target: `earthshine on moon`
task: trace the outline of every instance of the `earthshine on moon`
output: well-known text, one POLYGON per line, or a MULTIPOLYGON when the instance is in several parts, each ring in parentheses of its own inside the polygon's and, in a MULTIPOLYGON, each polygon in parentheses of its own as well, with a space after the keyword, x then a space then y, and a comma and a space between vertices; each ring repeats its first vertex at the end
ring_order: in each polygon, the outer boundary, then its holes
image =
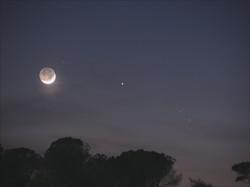
POLYGON ((55 72, 52 68, 46 67, 42 69, 41 70, 39 74, 39 75, 41 82, 48 85, 54 83, 54 82, 56 79, 56 74, 55 72))

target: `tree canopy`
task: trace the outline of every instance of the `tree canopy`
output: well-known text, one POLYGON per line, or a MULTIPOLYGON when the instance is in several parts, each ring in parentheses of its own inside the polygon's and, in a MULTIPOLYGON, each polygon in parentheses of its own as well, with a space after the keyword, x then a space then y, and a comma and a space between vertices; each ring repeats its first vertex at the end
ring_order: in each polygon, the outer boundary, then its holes
POLYGON ((68 137, 64 137, 66 138, 61 138, 53 142, 52 143, 48 149, 45 154, 45 161, 50 172, 54 173, 54 181, 57 181, 57 183, 61 183, 66 185, 67 186, 80 186, 82 182, 81 183, 82 179, 81 174, 82 176, 84 162, 90 157, 90 152, 89 154, 90 146, 86 143, 84 143, 79 139, 68 137))
POLYGON ((194 179, 190 178, 189 181, 190 179, 191 187, 214 187, 212 185, 205 182, 200 179, 194 179))
POLYGON ((89 144, 79 139, 70 137, 64 137, 52 142, 43 157, 38 154, 34 151, 26 148, 17 148, 4 150, 0 145, 1 161, 2 165, 1 176, 3 180, 1 180, 1 186, 6 187, 80 187, 84 186, 93 187, 128 187, 154 187, 158 186, 170 187, 178 185, 181 180, 181 175, 176 173, 173 167, 176 160, 170 156, 153 151, 139 150, 132 150, 124 152, 117 156, 109 157, 103 154, 99 154, 91 155, 89 144), (165 179, 165 183, 162 183, 163 179, 165 179))
POLYGON ((164 176, 160 182, 159 187, 171 187, 178 186, 180 183, 182 179, 182 174, 177 173, 173 168, 165 177, 164 176))
POLYGON ((235 180, 237 182, 241 182, 250 184, 250 162, 242 162, 240 163, 235 164, 232 166, 232 170, 238 174, 238 175, 235 180))
POLYGON ((121 182, 127 186, 133 187, 140 186, 154 186, 159 185, 161 179, 168 174, 172 167, 175 161, 172 157, 162 154, 151 151, 138 150, 136 151, 130 151, 122 153, 121 155, 113 159, 113 163, 115 167, 116 172, 119 176, 121 182))
POLYGON ((3 186, 20 187, 25 187, 26 183, 30 180, 35 169, 39 168, 40 163, 42 158, 36 153, 32 150, 25 148, 17 148, 15 149, 11 149, 4 151, 2 160, 3 170, 3 178, 2 180, 3 186))

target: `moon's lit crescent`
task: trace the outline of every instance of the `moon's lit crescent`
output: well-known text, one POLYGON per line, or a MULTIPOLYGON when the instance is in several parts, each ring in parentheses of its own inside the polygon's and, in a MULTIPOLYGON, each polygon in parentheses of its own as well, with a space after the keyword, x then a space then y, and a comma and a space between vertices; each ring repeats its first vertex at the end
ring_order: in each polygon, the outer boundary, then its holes
POLYGON ((53 83, 56 79, 56 74, 55 72, 52 68, 46 67, 42 69, 39 74, 40 79, 42 83, 47 84, 48 84, 48 85, 53 83))

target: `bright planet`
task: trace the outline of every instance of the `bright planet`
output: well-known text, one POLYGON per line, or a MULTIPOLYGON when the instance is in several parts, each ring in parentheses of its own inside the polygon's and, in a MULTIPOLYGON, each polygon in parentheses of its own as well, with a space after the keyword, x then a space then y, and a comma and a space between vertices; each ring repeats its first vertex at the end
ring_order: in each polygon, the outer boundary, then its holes
POLYGON ((56 79, 56 74, 54 70, 55 69, 53 69, 49 67, 46 67, 42 69, 41 70, 39 74, 39 77, 42 83, 43 83, 48 85, 54 83, 56 79))

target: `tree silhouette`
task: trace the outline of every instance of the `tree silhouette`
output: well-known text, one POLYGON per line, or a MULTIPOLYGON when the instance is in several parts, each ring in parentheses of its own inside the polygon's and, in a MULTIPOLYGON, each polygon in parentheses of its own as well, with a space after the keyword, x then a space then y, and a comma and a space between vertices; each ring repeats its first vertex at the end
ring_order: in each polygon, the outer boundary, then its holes
POLYGON ((14 149, 10 149, 5 151, 3 155, 3 177, 2 182, 3 186, 20 187, 25 187, 25 184, 31 179, 32 175, 36 168, 38 168, 41 161, 41 157, 32 150, 25 148, 18 148, 14 149))
POLYGON ((2 162, 3 158, 3 154, 4 150, 1 144, 0 145, 0 181, 2 181, 3 173, 3 160, 2 162))
POLYGON ((250 184, 250 162, 243 162, 235 164, 232 166, 232 170, 236 172, 238 175, 235 180, 237 182, 241 182, 245 183, 250 184))
POLYGON ((182 174, 178 174, 173 168, 161 181, 159 187, 171 187, 178 186, 180 183, 182 179, 182 174))
POLYGON ((82 175, 83 171, 83 167, 85 163, 90 156, 89 152, 90 148, 90 147, 87 143, 83 143, 80 139, 77 139, 69 137, 64 137, 66 138, 61 138, 53 142, 52 143, 48 149, 45 154, 45 160, 50 173, 52 173, 54 182, 58 185, 71 186, 76 186, 74 187, 80 186, 83 182, 84 177, 82 175))
POLYGON ((54 181, 53 173, 46 169, 47 168, 41 167, 43 168, 39 168, 39 170, 36 170, 31 178, 31 180, 27 182, 25 187, 54 187, 58 186, 56 182, 57 181, 54 181))
POLYGON ((88 186, 97 187, 101 186, 104 187, 109 187, 114 186, 115 182, 114 183, 115 180, 113 174, 113 169, 110 160, 106 155, 102 154, 97 154, 93 156, 88 160, 87 167, 85 167, 86 174, 88 177, 88 183, 87 181, 88 186))
POLYGON ((119 156, 110 160, 115 168, 116 172, 117 178, 119 178, 119 186, 126 186, 135 187, 142 186, 153 187, 159 185, 161 179, 170 172, 175 161, 172 157, 161 154, 155 152, 151 152, 142 150, 138 150, 136 151, 132 151, 124 152, 119 156))
POLYGON ((181 181, 181 175, 177 174, 173 169, 173 165, 176 161, 172 157, 152 151, 147 151, 141 150, 124 152, 115 157, 108 157, 102 154, 90 155, 90 146, 79 139, 68 137, 61 138, 51 143, 43 158, 30 149, 22 148, 5 150, 4 152, 0 145, 0 157, 2 154, 3 171, 2 176, 1 186, 6 187, 81 187, 85 186, 90 187, 153 187, 159 186, 162 179, 165 175, 165 182, 163 186, 176 186, 181 181))
POLYGON ((3 151, 3 149, 2 145, 0 143, 0 159, 2 159, 4 149, 3 151))
POLYGON ((210 184, 208 184, 203 181, 200 179, 195 180, 195 179, 190 178, 189 181, 190 179, 191 187, 214 187, 210 184))

